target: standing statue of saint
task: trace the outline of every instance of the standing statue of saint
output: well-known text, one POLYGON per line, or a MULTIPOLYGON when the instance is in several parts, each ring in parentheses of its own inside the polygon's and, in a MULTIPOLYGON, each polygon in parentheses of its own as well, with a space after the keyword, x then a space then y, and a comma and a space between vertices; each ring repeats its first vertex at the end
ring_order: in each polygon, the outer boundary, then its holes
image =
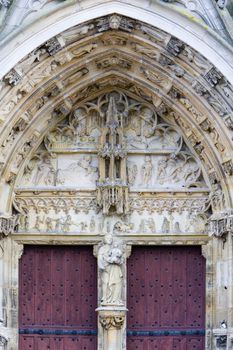
POLYGON ((124 261, 123 252, 119 244, 119 243, 113 241, 113 238, 111 234, 106 234, 104 240, 104 244, 99 248, 98 255, 98 266, 100 270, 102 286, 101 305, 123 305, 122 298, 123 280, 122 265, 124 261))

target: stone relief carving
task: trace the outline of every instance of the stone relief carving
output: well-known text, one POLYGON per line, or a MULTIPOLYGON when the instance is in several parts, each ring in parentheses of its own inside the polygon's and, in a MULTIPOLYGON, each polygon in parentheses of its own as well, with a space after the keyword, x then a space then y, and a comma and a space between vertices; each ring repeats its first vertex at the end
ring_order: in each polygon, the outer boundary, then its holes
POLYGON ((212 67, 204 76, 204 78, 211 87, 213 87, 217 85, 223 78, 222 74, 218 71, 217 71, 215 67, 212 67))
POLYGON ((123 315, 114 315, 116 316, 106 315, 104 316, 100 315, 99 318, 101 324, 104 329, 107 330, 111 328, 121 329, 124 323, 125 319, 125 315, 121 314, 123 315))
POLYGON ((137 28, 138 29, 144 34, 153 42, 164 42, 167 37, 167 34, 164 32, 156 28, 154 28, 145 24, 141 25, 138 25, 137 28))
POLYGON ((19 224, 19 232, 31 232, 48 233, 53 232, 58 234, 71 233, 82 235, 99 235, 102 231, 112 232, 116 235, 123 236, 137 235, 178 234, 203 234, 206 230, 206 221, 209 215, 203 214, 206 210, 209 197, 189 199, 185 198, 181 199, 152 199, 146 198, 142 199, 137 195, 129 198, 131 211, 127 215, 120 218, 116 213, 106 218, 102 212, 98 212, 97 204, 93 195, 85 196, 80 192, 72 197, 52 197, 38 196, 33 199, 29 198, 25 195, 17 195, 15 203, 16 209, 21 213, 19 224))
POLYGON ((14 215, 10 217, 8 217, 0 216, 0 238, 4 238, 2 237, 7 236, 10 234, 14 233, 16 230, 18 226, 19 222, 19 217, 18 215, 14 215))
POLYGON ((96 65, 98 69, 103 69, 111 67, 113 68, 115 67, 119 67, 125 69, 130 69, 132 65, 132 62, 129 60, 120 56, 116 55, 113 55, 105 59, 101 58, 103 59, 96 61, 96 65))
POLYGON ((39 155, 33 157, 26 167, 25 170, 24 183, 26 184, 32 182, 30 183, 34 186, 38 186, 43 185, 51 186, 55 185, 56 177, 56 170, 53 158, 51 156, 49 153, 43 153, 41 154, 37 154, 39 155))
POLYGON ((115 30, 122 30, 126 32, 130 32, 133 30, 135 21, 125 17, 118 15, 115 14, 108 17, 104 17, 99 19, 97 19, 97 24, 96 24, 98 32, 102 32, 106 31, 110 29, 115 30))
POLYGON ((144 186, 148 187, 148 186, 152 179, 153 170, 153 166, 151 156, 145 156, 144 163, 142 165, 141 170, 142 186, 144 186))
POLYGON ((218 213, 213 214, 209 219, 208 222, 208 227, 209 235, 212 236, 212 235, 216 237, 225 239, 226 235, 230 232, 231 234, 233 231, 233 217, 231 209, 230 211, 225 211, 218 213))
MULTIPOLYGON (((161 116, 162 112, 157 113, 152 106, 133 99, 121 91, 113 91, 82 104, 71 112, 67 109, 56 126, 49 131, 37 151, 26 166, 19 191, 30 191, 42 189, 47 192, 60 190, 64 193, 76 193, 80 190, 87 194, 89 190, 94 197, 90 198, 90 193, 87 197, 73 198, 49 199, 43 196, 38 201, 19 196, 21 204, 25 208, 20 223, 20 232, 51 233, 99 234, 104 228, 108 232, 115 232, 121 235, 143 234, 147 235, 166 234, 200 233, 205 230, 197 225, 195 229, 192 225, 192 218, 188 216, 188 212, 181 217, 170 213, 173 204, 167 206, 167 210, 159 219, 159 213, 164 212, 158 201, 153 202, 151 210, 146 201, 140 203, 137 198, 133 202, 129 189, 135 192, 152 192, 164 189, 171 189, 177 192, 185 188, 191 193, 197 190, 201 192, 208 190, 202 175, 201 166, 190 152, 177 128, 166 123, 161 116), (146 214, 143 220, 136 213, 148 211, 154 214, 150 217, 146 214), (113 219, 109 228, 104 221, 104 215, 108 215, 113 219), (127 214, 127 218, 123 216, 119 221, 117 215, 127 214)), ((184 210, 176 207, 177 212, 184 210)))
POLYGON ((158 73, 151 70, 149 70, 143 67, 141 67, 141 71, 147 79, 156 85, 168 92, 171 88, 172 87, 172 83, 171 79, 158 73))
POLYGON ((102 282, 101 301, 101 306, 113 305, 118 306, 124 305, 122 300, 123 280, 123 276, 122 265, 124 261, 124 254, 123 249, 122 242, 114 240, 112 234, 106 234, 103 242, 98 251, 98 267, 100 271, 100 277, 102 282))
MULTIPOLYGON (((85 178, 81 186, 94 186, 96 181, 98 177, 98 167, 97 158, 91 155, 80 155, 76 157, 66 157, 67 158, 62 157, 58 157, 58 164, 56 184, 59 185, 74 185, 77 176, 85 178), (75 158, 78 159, 74 162, 75 158), (66 167, 63 165, 66 164, 66 167)), ((77 185, 78 187, 78 182, 77 185)))
POLYGON ((129 167, 128 173, 130 177, 130 185, 134 188, 153 188, 164 187, 171 188, 172 186, 191 187, 205 187, 204 181, 200 180, 201 168, 192 155, 182 151, 177 155, 174 154, 161 156, 152 155, 152 156, 147 155, 143 158, 142 156, 129 156, 129 167), (135 171, 139 169, 141 171, 135 171))
POLYGON ((166 156, 159 161, 158 166, 157 179, 161 185, 165 182, 176 183, 182 182, 189 186, 190 185, 195 184, 199 177, 201 172, 200 166, 196 162, 194 158, 191 155, 180 152, 178 156, 166 156))

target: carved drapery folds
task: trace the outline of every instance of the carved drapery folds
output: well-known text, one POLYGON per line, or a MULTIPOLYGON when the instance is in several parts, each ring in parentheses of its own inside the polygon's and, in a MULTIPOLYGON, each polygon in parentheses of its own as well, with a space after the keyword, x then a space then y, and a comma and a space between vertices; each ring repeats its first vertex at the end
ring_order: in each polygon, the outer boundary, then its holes
POLYGON ((99 276, 99 282, 100 286, 99 291, 99 306, 97 310, 99 322, 99 328, 103 341, 102 348, 105 350, 119 350, 123 349, 123 335, 125 331, 125 322, 127 310, 125 306, 125 297, 126 293, 125 289, 126 269, 126 259, 130 253, 126 246, 120 238, 108 233, 106 233, 102 243, 101 242, 97 249, 97 253, 99 276))
POLYGON ((123 242, 115 239, 111 234, 106 234, 103 242, 100 246, 98 252, 98 266, 100 274, 101 284, 101 306, 123 306, 124 304, 122 299, 123 289, 123 271, 122 266, 125 261, 125 255, 123 246, 123 242))

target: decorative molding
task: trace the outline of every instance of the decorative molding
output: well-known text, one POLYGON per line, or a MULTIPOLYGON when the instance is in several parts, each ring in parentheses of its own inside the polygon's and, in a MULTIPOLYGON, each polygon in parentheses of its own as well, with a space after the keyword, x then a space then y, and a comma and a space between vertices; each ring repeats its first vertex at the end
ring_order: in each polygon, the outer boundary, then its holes
POLYGON ((120 329, 123 327, 125 320, 125 315, 121 314, 123 315, 99 315, 99 319, 100 323, 105 330, 108 330, 112 328, 115 329, 120 329))

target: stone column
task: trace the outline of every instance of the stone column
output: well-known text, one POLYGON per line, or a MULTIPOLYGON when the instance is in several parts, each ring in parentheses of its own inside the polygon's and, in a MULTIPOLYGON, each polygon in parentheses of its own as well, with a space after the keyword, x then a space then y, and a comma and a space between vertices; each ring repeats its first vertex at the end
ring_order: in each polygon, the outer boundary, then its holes
POLYGON ((106 234, 102 243, 97 247, 95 247, 95 254, 98 259, 98 307, 96 310, 98 313, 98 350, 122 350, 126 349, 126 316, 127 312, 126 303, 126 259, 129 257, 131 249, 124 244, 119 238, 110 234, 106 234))
POLYGON ((212 334, 213 324, 213 274, 213 251, 212 240, 207 244, 202 246, 202 254, 206 260, 206 319, 205 326, 206 330, 205 343, 205 349, 207 350, 211 350, 213 347, 213 338, 212 334))

